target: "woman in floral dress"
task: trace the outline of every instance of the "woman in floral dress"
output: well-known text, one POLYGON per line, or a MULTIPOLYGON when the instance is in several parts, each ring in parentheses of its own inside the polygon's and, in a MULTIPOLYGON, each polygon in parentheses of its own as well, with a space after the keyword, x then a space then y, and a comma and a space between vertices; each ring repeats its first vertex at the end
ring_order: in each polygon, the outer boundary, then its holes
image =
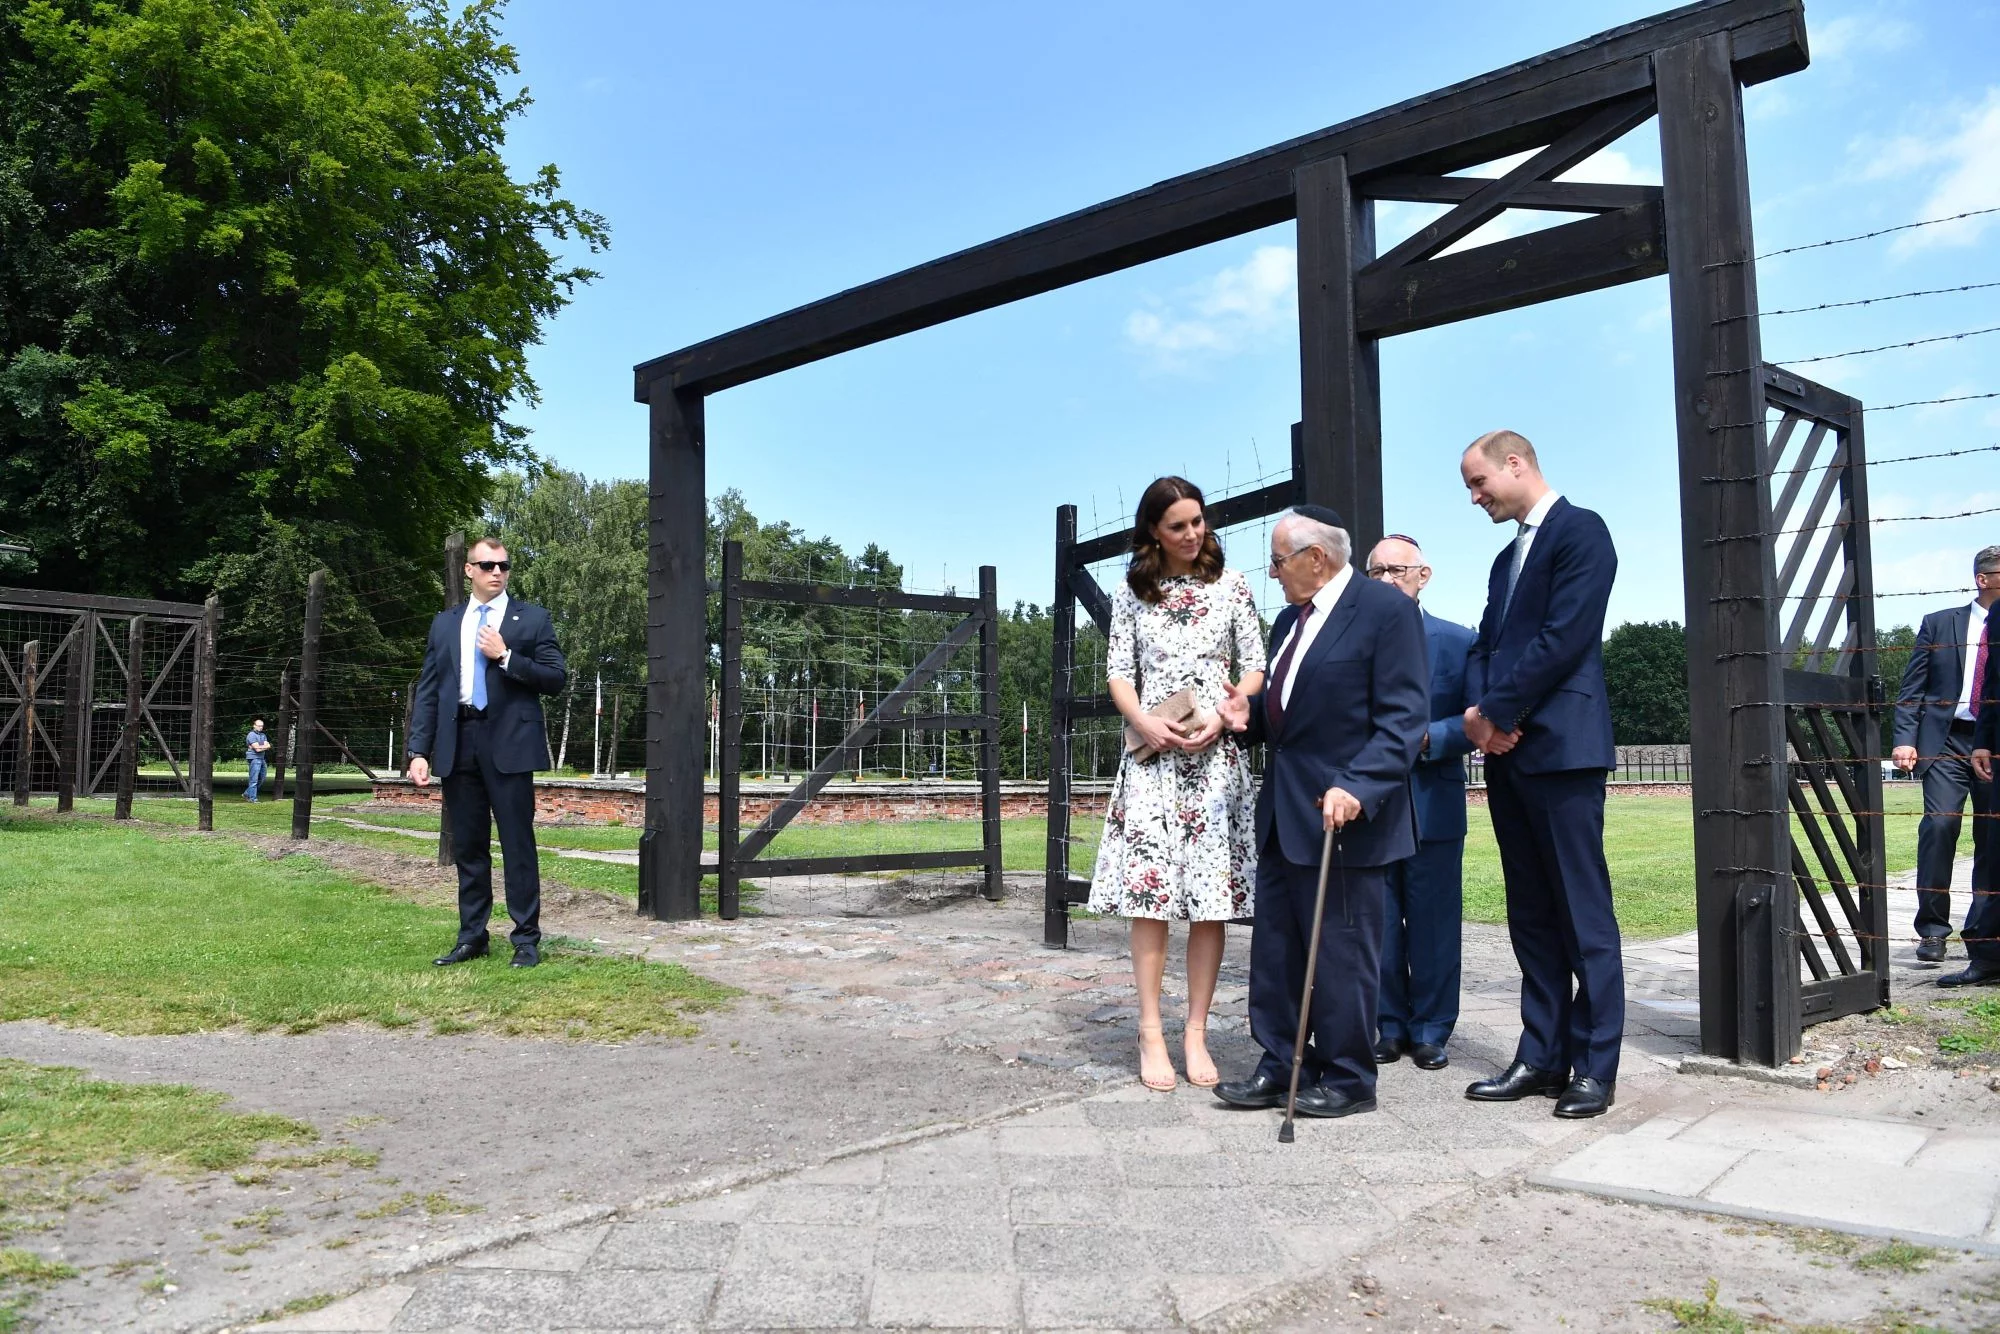
POLYGON ((1128 917, 1138 999, 1141 1080, 1149 1089, 1171 1091, 1176 1077, 1162 1028, 1160 1002, 1170 920, 1188 921, 1188 1013, 1183 1035, 1188 1081, 1207 1088, 1219 1078, 1204 1039, 1229 919, 1251 916, 1255 872, 1253 779, 1246 750, 1224 734, 1215 706, 1223 699, 1233 652, 1246 694, 1260 689, 1265 665, 1262 627, 1249 584, 1240 572, 1224 569, 1221 545, 1206 526, 1201 491, 1182 477, 1161 477, 1148 487, 1139 504, 1127 578, 1114 597, 1107 660, 1108 689, 1125 720, 1158 755, 1144 761, 1126 753, 1111 790, 1088 903, 1092 911, 1128 917), (1192 691, 1201 712, 1181 731, 1147 711, 1184 689, 1192 691))

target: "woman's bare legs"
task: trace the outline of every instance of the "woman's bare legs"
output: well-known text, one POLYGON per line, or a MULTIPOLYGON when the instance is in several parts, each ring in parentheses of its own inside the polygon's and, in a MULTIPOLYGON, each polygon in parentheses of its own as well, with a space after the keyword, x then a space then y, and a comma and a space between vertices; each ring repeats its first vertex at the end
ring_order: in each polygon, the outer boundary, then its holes
POLYGON ((1184 1033, 1184 1058, 1189 1082, 1201 1087, 1211 1087, 1219 1081, 1219 1074, 1207 1050, 1205 1038, 1208 1015, 1216 987, 1226 936, 1226 924, 1219 921, 1191 923, 1187 948, 1188 1010, 1184 1033))
POLYGON ((1130 937, 1134 976, 1139 1005, 1138 1025, 1141 1081, 1150 1089, 1169 1092, 1175 1085, 1175 1074, 1164 1039, 1160 1005, 1167 950, 1168 930, 1166 921, 1134 917, 1130 921, 1130 937))

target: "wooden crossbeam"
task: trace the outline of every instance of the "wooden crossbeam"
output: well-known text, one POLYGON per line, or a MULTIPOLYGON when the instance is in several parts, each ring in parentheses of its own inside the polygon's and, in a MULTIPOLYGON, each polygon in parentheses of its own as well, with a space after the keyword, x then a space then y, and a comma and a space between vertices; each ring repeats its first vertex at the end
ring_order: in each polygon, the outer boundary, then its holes
POLYGON ((1357 326, 1370 337, 1397 334, 1655 276, 1667 271, 1663 212, 1660 203, 1653 202, 1542 230, 1392 270, 1363 272, 1356 285, 1357 326))
POLYGON ((1112 610, 1111 600, 1087 569, 1077 566, 1071 570, 1068 581, 1072 591, 1099 629, 1109 635, 1112 610))
POLYGON ((1650 89, 1643 93, 1622 98, 1601 109, 1524 162, 1495 179, 1485 180, 1463 201, 1370 263, 1362 271, 1362 276, 1395 269, 1427 259, 1467 236, 1509 207, 1514 196, 1524 187, 1543 183, 1573 167, 1654 115, 1654 102, 1650 89))
MULTIPOLYGON (((1213 531, 1264 518, 1286 508, 1300 500, 1295 480, 1286 480, 1247 492, 1213 501, 1205 505, 1206 525, 1213 531)), ((1075 544, 1071 550, 1072 564, 1081 567, 1128 553, 1131 545, 1131 530, 1126 528, 1075 544)))
POLYGON ((1352 177, 1446 173, 1552 142, 1610 103, 1652 88, 1654 53, 1709 38, 1721 40, 1734 78, 1748 85, 1806 68, 1803 0, 1705 0, 1284 143, 1184 175, 869 283, 640 364, 634 370, 635 398, 650 402, 656 383, 689 395, 709 394, 852 349, 1289 220, 1297 213, 1292 173, 1309 164, 1344 155, 1352 177))
POLYGON ((897 589, 814 585, 774 581, 741 580, 737 585, 741 597, 800 605, 823 605, 870 609, 913 610, 969 615, 978 612, 981 604, 977 598, 952 595, 912 594, 897 589))
MULTIPOLYGON (((1510 208, 1595 214, 1620 211, 1661 200, 1664 191, 1658 186, 1552 181, 1525 184, 1516 189, 1506 204, 1510 208)), ((1370 199, 1425 203, 1462 203, 1489 183, 1488 178, 1426 175, 1377 176, 1357 183, 1358 193, 1370 199)))

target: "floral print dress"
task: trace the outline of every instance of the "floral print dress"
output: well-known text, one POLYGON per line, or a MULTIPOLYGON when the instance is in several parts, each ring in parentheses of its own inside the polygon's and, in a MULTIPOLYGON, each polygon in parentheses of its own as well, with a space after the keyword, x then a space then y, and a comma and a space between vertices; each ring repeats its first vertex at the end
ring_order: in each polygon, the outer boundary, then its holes
MULTIPOLYGON (((1251 915, 1253 902, 1255 789, 1247 750, 1227 735, 1203 753, 1167 751, 1143 763, 1126 754, 1114 780, 1092 879, 1089 909, 1107 915, 1212 922, 1251 915)), ((1137 683, 1142 706, 1150 709, 1183 688, 1191 689, 1203 710, 1212 712, 1223 699, 1233 649, 1240 676, 1265 670, 1263 631, 1249 583, 1239 571, 1227 570, 1212 584, 1190 576, 1161 579, 1162 601, 1148 606, 1122 580, 1115 593, 1107 656, 1107 677, 1137 683)))

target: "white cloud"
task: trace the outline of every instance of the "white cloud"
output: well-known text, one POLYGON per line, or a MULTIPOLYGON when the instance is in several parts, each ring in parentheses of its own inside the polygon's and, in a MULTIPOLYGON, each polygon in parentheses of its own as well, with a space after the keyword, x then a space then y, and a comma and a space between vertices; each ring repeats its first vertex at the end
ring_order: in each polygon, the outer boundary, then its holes
POLYGON ((1155 354, 1165 366, 1182 366, 1194 355, 1228 356, 1247 348, 1263 334, 1296 321, 1296 251, 1290 246, 1262 245, 1243 263, 1226 269, 1182 291, 1174 302, 1156 302, 1152 308, 1132 312, 1125 321, 1125 335, 1134 344, 1155 354))
MULTIPOLYGON (((1952 217, 1961 213, 2000 207, 2000 88, 1990 88, 1980 104, 1939 114, 1935 128, 1885 141, 1856 141, 1850 151, 1863 159, 1859 176, 1865 180, 1881 180, 1926 174, 1932 179, 1921 203, 1912 209, 1908 221, 1952 217)), ((1963 246, 1975 244, 2000 215, 1988 214, 1915 230, 1898 237, 1891 252, 1900 257, 1937 246, 1963 246)))
POLYGON ((1810 51, 1815 60, 1836 61, 1855 54, 1870 56, 1904 48, 1914 43, 1918 35, 1917 29, 1908 22, 1879 14, 1849 14, 1812 26, 1809 32, 1810 51))

